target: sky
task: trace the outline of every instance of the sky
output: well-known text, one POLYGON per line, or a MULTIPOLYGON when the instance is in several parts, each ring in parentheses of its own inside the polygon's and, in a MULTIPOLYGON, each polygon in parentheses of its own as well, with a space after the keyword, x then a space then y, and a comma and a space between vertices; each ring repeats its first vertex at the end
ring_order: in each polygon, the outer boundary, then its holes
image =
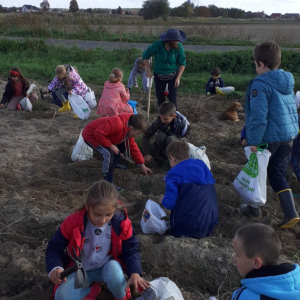
MULTIPOLYGON (((256 12, 257 11, 263 11, 267 14, 276 13, 300 13, 300 9, 299 0, 254 0, 250 1, 240 0, 233 1, 225 0, 214 1, 210 0, 191 0, 195 5, 202 6, 215 5, 219 7, 228 8, 234 7, 248 11, 256 12)), ((112 8, 116 9, 119 5, 123 8, 141 8, 144 0, 126 0, 118 1, 96 0, 77 0, 79 7, 84 9, 89 8, 112 8)), ((0 4, 5 7, 15 6, 20 7, 25 4, 32 5, 39 7, 42 0, 0 0, 0 4)), ((48 0, 51 8, 68 8, 70 1, 68 0, 48 0)), ((180 6, 185 0, 169 0, 170 6, 175 7, 180 6)))

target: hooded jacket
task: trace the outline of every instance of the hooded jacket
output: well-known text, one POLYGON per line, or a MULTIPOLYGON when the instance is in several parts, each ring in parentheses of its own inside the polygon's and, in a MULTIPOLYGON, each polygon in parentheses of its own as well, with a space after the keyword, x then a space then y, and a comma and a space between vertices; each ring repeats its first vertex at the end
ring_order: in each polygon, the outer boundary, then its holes
POLYGON ((218 208, 216 191, 214 186, 215 182, 211 173, 203 161, 195 159, 187 159, 174 166, 167 174, 165 178, 166 184, 166 191, 162 203, 164 207, 171 210, 170 222, 171 224, 172 233, 175 237, 186 236, 199 238, 209 236, 218 222, 219 212, 218 208))
POLYGON ((294 79, 292 74, 281 69, 273 70, 260 75, 250 82, 247 89, 245 105, 246 117, 246 138, 249 145, 258 145, 264 143, 286 142, 294 139, 297 135, 299 130, 298 125, 297 115, 293 92, 294 86, 294 79))
POLYGON ((128 90, 126 92, 125 86, 120 82, 112 83, 107 80, 104 84, 104 88, 101 97, 99 101, 97 110, 97 114, 102 116, 109 117, 117 115, 124 113, 133 113, 133 108, 127 103, 130 99, 130 94, 128 90))
MULTIPOLYGON (((4 91, 2 101, 1 99, 1 104, 5 104, 9 102, 13 96, 14 94, 14 83, 12 79, 10 78, 9 78, 4 91)), ((26 92, 29 88, 29 83, 25 78, 24 80, 26 81, 22 82, 22 94, 25 98, 26 95, 26 92)))
POLYGON ((144 160, 142 155, 136 143, 134 138, 129 138, 128 135, 129 129, 128 125, 129 119, 133 114, 120 114, 122 115, 111 117, 103 117, 95 120, 91 122, 86 125, 82 132, 82 136, 85 141, 89 143, 95 148, 99 147, 100 145, 103 147, 108 148, 112 145, 118 145, 125 141, 126 150, 129 150, 133 160, 137 164, 144 164, 144 160))
POLYGON ((295 264, 294 265, 285 263, 285 264, 278 265, 264 266, 259 269, 251 271, 241 282, 242 286, 233 293, 232 300, 300 300, 300 266, 295 264))

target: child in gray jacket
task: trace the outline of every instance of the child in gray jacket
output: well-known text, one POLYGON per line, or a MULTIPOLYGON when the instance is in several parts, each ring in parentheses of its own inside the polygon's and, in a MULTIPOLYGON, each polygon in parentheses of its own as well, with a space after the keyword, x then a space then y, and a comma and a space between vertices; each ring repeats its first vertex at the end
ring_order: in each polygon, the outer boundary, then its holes
POLYGON ((148 80, 146 76, 146 67, 142 57, 138 57, 135 61, 135 62, 129 77, 127 87, 129 90, 130 91, 133 85, 136 88, 138 88, 137 76, 141 75, 143 83, 143 90, 147 92, 148 92, 147 82, 148 80))

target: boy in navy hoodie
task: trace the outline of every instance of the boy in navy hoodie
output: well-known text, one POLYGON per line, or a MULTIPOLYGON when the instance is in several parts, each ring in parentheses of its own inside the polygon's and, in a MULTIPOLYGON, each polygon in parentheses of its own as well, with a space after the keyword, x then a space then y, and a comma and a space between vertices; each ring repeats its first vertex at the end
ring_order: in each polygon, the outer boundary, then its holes
POLYGON ((233 242, 233 247, 235 252, 234 261, 240 274, 244 279, 241 280, 241 287, 235 291, 232 296, 232 300, 291 300, 300 300, 300 268, 298 264, 283 263, 279 265, 276 264, 281 251, 281 243, 274 229, 266 225, 258 223, 243 225, 236 232, 233 242))
POLYGON ((216 190, 214 185, 215 181, 212 176, 212 174, 204 162, 196 159, 190 159, 189 154, 189 147, 186 142, 178 140, 170 143, 166 150, 167 157, 169 158, 171 169, 167 174, 165 178, 166 184, 166 190, 165 195, 162 195, 160 201, 165 208, 171 210, 170 222, 171 228, 171 233, 174 237, 189 236, 187 237, 200 238, 210 236, 214 228, 218 222, 219 212, 217 202, 216 190))

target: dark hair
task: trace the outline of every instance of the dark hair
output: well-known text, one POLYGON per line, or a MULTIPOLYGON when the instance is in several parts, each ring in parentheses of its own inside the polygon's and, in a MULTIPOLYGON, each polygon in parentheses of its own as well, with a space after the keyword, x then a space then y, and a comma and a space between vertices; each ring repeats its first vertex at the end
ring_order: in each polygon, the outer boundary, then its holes
POLYGON ((78 211, 84 209, 87 205, 88 209, 90 207, 94 207, 100 205, 104 205, 104 206, 108 204, 111 205, 116 208, 118 207, 118 201, 119 195, 113 184, 110 183, 104 180, 100 180, 100 181, 93 183, 93 184, 89 189, 86 200, 85 201, 76 211, 78 211))
POLYGON ((164 43, 167 43, 170 47, 172 49, 177 49, 177 51, 180 47, 178 45, 177 41, 167 41, 164 43))
POLYGON ((185 141, 181 140, 177 140, 170 143, 166 149, 166 154, 168 158, 170 155, 174 157, 178 160, 185 160, 190 158, 189 151, 189 146, 185 141))
POLYGON ((137 114, 133 115, 129 118, 129 120, 128 125, 133 127, 134 130, 142 130, 143 132, 147 130, 147 124, 145 118, 144 119, 143 115, 137 114))
POLYGON ((159 115, 165 116, 169 115, 167 116, 173 116, 176 112, 176 108, 174 104, 171 102, 167 101, 165 102, 164 102, 160 105, 159 110, 159 115))
POLYGON ((220 74, 220 69, 218 68, 216 68, 212 70, 211 73, 212 76, 219 76, 220 74))
POLYGON ((263 265, 275 265, 279 256, 281 252, 281 243, 278 236, 273 228, 264 224, 259 223, 255 224, 248 224, 241 227, 237 229, 236 234, 241 241, 244 250, 247 258, 254 258, 255 256, 259 256, 262 259, 263 265))
POLYGON ((253 48, 253 58, 255 62, 259 65, 261 61, 261 63, 265 64, 265 66, 272 70, 276 69, 280 66, 281 62, 281 50, 279 45, 275 43, 271 42, 263 42, 258 44, 253 48))
MULTIPOLYGON (((20 68, 15 67, 13 68, 9 71, 13 71, 19 73, 19 74, 18 78, 19 76, 21 81, 23 84, 23 88, 25 85, 25 90, 29 88, 29 83, 27 79, 22 75, 20 68)), ((10 82, 12 86, 14 92, 15 89, 14 86, 14 82, 10 79, 10 82)))

